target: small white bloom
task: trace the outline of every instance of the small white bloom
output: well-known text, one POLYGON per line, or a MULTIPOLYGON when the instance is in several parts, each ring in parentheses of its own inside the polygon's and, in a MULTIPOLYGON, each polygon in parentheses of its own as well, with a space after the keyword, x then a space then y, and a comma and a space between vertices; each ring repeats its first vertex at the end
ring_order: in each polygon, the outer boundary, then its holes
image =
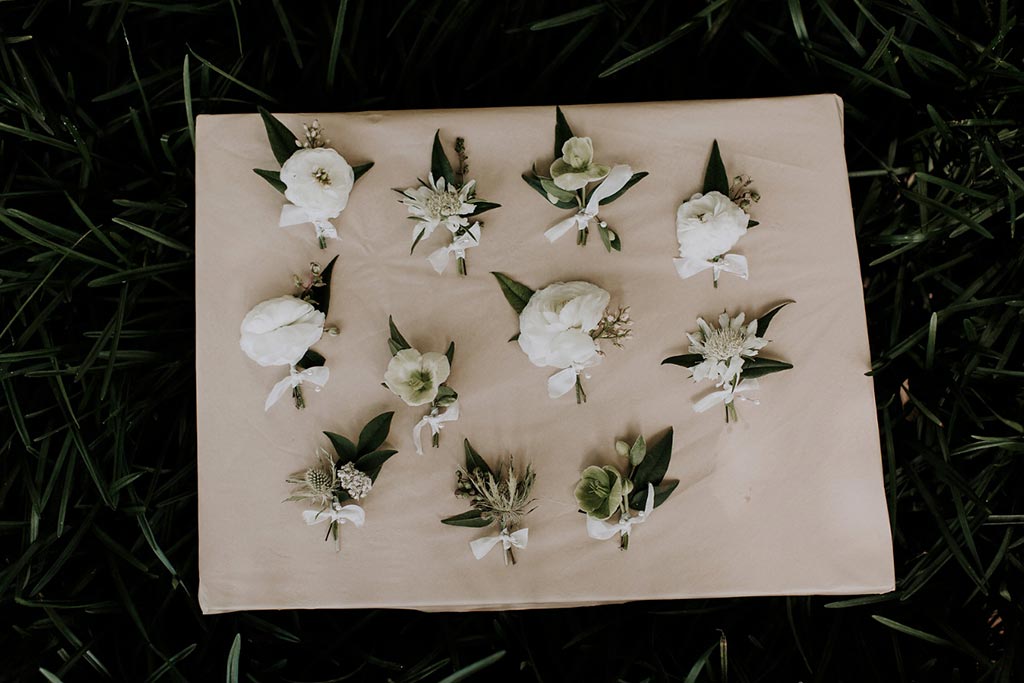
POLYGON ((567 191, 575 191, 584 187, 589 183, 606 177, 611 169, 607 166, 593 163, 594 148, 590 137, 572 137, 562 145, 562 156, 554 161, 550 168, 552 179, 556 186, 567 191))
POLYGON ((411 407, 431 403, 437 396, 439 386, 446 381, 450 373, 450 365, 446 355, 434 352, 423 354, 414 349, 405 349, 398 352, 390 361, 384 376, 385 385, 411 407))
POLYGON ((373 483, 370 477, 356 468, 352 462, 347 462, 336 470, 337 484, 344 489, 352 499, 359 500, 367 496, 372 489, 373 483))
POLYGON ((760 349, 767 345, 768 341, 756 335, 757 321, 753 320, 744 326, 745 314, 741 312, 737 317, 731 318, 725 313, 720 315, 717 328, 709 326, 702 318, 698 318, 699 335, 687 334, 691 344, 688 352, 701 355, 704 360, 692 369, 694 382, 708 379, 716 382, 716 386, 722 386, 733 381, 741 373, 744 360, 755 357, 760 349))
POLYGON ((520 315, 520 334, 518 343, 534 365, 561 368, 596 365, 600 360, 598 342, 589 335, 601 322, 610 299, 608 292, 588 282, 576 281, 565 283, 555 283, 534 293, 520 315))
POLYGON ((259 303, 247 313, 241 324, 240 346, 247 356, 262 366, 296 365, 310 347, 320 339, 324 332, 325 315, 307 302, 292 296, 282 296, 259 303))
POLYGON ((477 207, 471 201, 476 180, 470 180, 461 189, 453 185, 449 185, 444 178, 435 178, 430 173, 428 184, 402 190, 403 198, 399 201, 406 206, 409 214, 418 220, 412 231, 414 240, 422 234, 421 239, 429 237, 440 224, 453 233, 469 225, 469 220, 464 217, 473 213, 477 207))
POLYGON ((727 253, 746 232, 750 216, 721 192, 713 191, 706 194, 697 193, 679 207, 677 213, 677 236, 680 256, 704 261, 713 259, 727 253))
POLYGON ((281 180, 286 186, 285 196, 291 203, 325 219, 337 217, 346 206, 355 180, 353 169, 337 151, 331 148, 322 147, 299 149, 283 164, 280 173, 281 180))

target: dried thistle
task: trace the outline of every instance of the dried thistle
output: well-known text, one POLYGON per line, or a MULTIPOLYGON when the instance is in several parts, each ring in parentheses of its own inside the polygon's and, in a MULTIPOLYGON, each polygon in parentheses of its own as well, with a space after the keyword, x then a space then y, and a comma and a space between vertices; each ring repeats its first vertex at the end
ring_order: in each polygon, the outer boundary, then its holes
POLYGON ((294 473, 286 479, 286 483, 298 485, 286 501, 308 501, 324 508, 328 507, 334 498, 338 480, 334 461, 326 450, 318 447, 316 464, 304 470, 294 473))
POLYGON ((527 509, 534 500, 530 497, 535 477, 533 466, 528 464, 524 473, 518 472, 514 464, 514 459, 510 458, 507 463, 501 463, 495 468, 499 476, 479 469, 468 472, 460 468, 457 472, 456 496, 469 498, 471 506, 480 512, 483 518, 496 521, 500 529, 506 530, 515 529, 532 509, 527 509))

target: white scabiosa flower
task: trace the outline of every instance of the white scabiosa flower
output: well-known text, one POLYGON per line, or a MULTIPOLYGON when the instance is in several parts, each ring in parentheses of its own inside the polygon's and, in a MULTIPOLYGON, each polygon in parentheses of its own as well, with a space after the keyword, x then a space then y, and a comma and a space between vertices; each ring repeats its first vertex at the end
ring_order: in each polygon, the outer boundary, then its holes
POLYGON ((446 381, 450 373, 450 363, 444 354, 433 352, 422 354, 417 350, 409 348, 398 351, 390 361, 384 376, 384 384, 408 405, 417 406, 431 403, 437 396, 440 385, 446 381))
POLYGON ((472 199, 475 181, 471 180, 460 188, 447 183, 444 178, 436 178, 430 173, 428 183, 414 188, 409 188, 401 191, 403 198, 399 201, 406 206, 410 216, 416 218, 417 222, 413 229, 413 241, 429 237, 436 228, 442 225, 453 234, 470 225, 466 217, 476 211, 476 206, 468 200, 472 199))
POLYGON ((679 253, 681 257, 704 261, 712 260, 727 253, 746 234, 750 216, 727 196, 717 191, 713 191, 706 194, 697 193, 679 207, 677 213, 677 237, 679 244, 679 253))
POLYGON ((534 293, 520 315, 520 334, 518 343, 534 365, 541 367, 569 368, 575 366, 585 367, 597 364, 600 360, 600 347, 591 334, 602 321, 610 299, 608 292, 588 282, 575 281, 566 283, 555 283, 534 293))
POLYGON ((592 140, 588 137, 572 137, 562 145, 562 156, 554 161, 550 168, 552 179, 556 186, 567 191, 576 191, 584 187, 589 183, 605 178, 611 170, 608 166, 593 163, 594 151, 592 140))
POLYGON ((687 335, 691 343, 689 352, 703 356, 703 361, 691 369, 694 381, 709 380, 715 381, 717 386, 722 386, 735 380, 741 373, 744 359, 753 358, 768 342, 756 335, 757 321, 753 320, 744 326, 745 314, 741 312, 737 317, 731 318, 725 313, 720 315, 717 328, 711 326, 701 318, 697 320, 699 331, 696 335, 692 334, 687 335))
POLYGON ((324 147, 300 149, 283 163, 280 173, 281 180, 286 186, 285 196, 292 204, 305 210, 310 217, 324 220, 337 217, 346 206, 355 180, 353 169, 336 150, 324 147))
POLYGON ((310 347, 322 337, 324 331, 325 315, 309 303, 293 296, 282 296, 259 303, 248 312, 241 323, 240 334, 240 347, 247 356, 262 366, 297 365, 310 347))

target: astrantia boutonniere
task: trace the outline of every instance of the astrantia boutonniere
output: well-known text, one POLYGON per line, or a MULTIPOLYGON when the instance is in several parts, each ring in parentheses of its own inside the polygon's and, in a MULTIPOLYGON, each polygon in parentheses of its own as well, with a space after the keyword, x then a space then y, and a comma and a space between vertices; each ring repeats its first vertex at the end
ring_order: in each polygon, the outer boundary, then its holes
POLYGON ((664 438, 648 450, 642 434, 630 445, 623 441, 616 441, 615 452, 628 461, 627 476, 614 466, 589 466, 583 472, 575 490, 575 497, 581 511, 587 514, 587 533, 592 539, 605 540, 620 535, 620 549, 628 549, 629 536, 634 526, 644 523, 651 517, 653 509, 665 502, 678 485, 678 481, 663 481, 672 453, 673 431, 671 427, 664 438), (612 520, 617 514, 617 521, 612 520))
POLYGON ((552 284, 536 292, 500 273, 493 273, 510 305, 519 314, 520 332, 509 341, 516 340, 535 366, 559 368, 548 380, 549 397, 558 398, 575 387, 577 404, 587 401, 581 378, 584 370, 600 363, 604 355, 599 342, 606 339, 620 349, 624 341, 631 338, 631 320, 628 307, 609 310, 610 293, 588 282, 578 281, 552 284))
POLYGON ((608 251, 621 251, 621 236, 598 217, 599 208, 614 201, 649 173, 645 172, 634 173, 629 165, 623 164, 606 165, 595 162, 594 142, 588 137, 575 137, 560 108, 556 107, 554 158, 547 175, 537 172, 536 167, 528 174, 523 174, 523 179, 549 202, 561 209, 575 209, 576 213, 555 225, 545 232, 545 238, 553 242, 575 228, 578 246, 586 245, 590 222, 596 222, 602 242, 608 251), (596 187, 590 188, 591 183, 601 182, 596 187))
POLYGON ((717 327, 710 325, 700 317, 697 321, 699 330, 694 334, 687 334, 690 344, 688 354, 666 358, 662 363, 682 366, 690 369, 695 382, 712 381, 717 389, 693 405, 696 412, 703 412, 716 405, 725 404, 727 422, 738 419, 734 403, 737 398, 758 402, 742 395, 760 388, 757 378, 792 368, 792 364, 760 356, 759 352, 770 342, 764 336, 773 317, 790 301, 773 308, 760 318, 746 323, 744 312, 732 319, 726 312, 720 316, 717 327))
POLYGON ((259 303, 245 315, 240 327, 240 347, 247 356, 262 366, 289 366, 289 375, 275 384, 265 402, 266 411, 290 389, 297 408, 305 408, 305 403, 301 387, 303 383, 312 384, 317 392, 329 380, 329 373, 324 356, 310 349, 326 332, 332 336, 338 333, 336 328, 324 328, 330 301, 330 281, 336 257, 323 269, 317 264, 311 262, 309 275, 304 278, 295 275, 297 294, 278 297, 259 303))
POLYGON ((722 272, 732 273, 744 279, 748 279, 748 264, 745 256, 729 252, 746 233, 748 229, 757 225, 745 211, 761 197, 751 187, 752 181, 749 176, 735 176, 731 185, 721 157, 717 141, 714 141, 704 180, 702 192, 695 194, 678 208, 676 222, 680 258, 673 259, 680 278, 688 278, 706 270, 711 270, 715 288, 722 272))
POLYGON ((455 149, 458 156, 458 166, 453 168, 442 146, 438 130, 433 142, 430 174, 427 181, 420 180, 419 186, 397 191, 402 195, 401 203, 406 206, 411 218, 415 223, 412 233, 411 254, 422 239, 428 238, 439 226, 443 226, 451 237, 450 244, 433 251, 427 258, 437 273, 444 273, 452 254, 456 257, 458 273, 466 276, 466 250, 479 245, 483 226, 476 218, 483 213, 501 205, 476 198, 476 180, 467 180, 468 167, 464 138, 456 138, 455 149))
POLYGON ((529 507, 533 502, 531 492, 535 477, 533 467, 527 463, 525 471, 517 469, 512 459, 499 464, 493 471, 479 454, 473 448, 467 438, 464 442, 466 459, 465 468, 458 470, 455 496, 468 499, 472 509, 465 513, 443 519, 442 523, 457 526, 481 528, 493 525, 500 530, 499 534, 476 539, 469 544, 476 559, 482 559, 497 545, 502 545, 505 565, 516 564, 514 548, 525 549, 528 541, 528 528, 520 528, 523 518, 533 510, 529 507))
POLYGON ((384 375, 384 386, 410 406, 429 405, 429 410, 413 429, 413 439, 417 454, 422 455, 421 432, 424 427, 430 427, 433 447, 438 447, 440 432, 446 422, 456 421, 459 417, 458 394, 446 384, 454 357, 455 343, 451 342, 444 354, 434 352, 420 353, 407 342, 389 315, 390 337, 387 344, 393 356, 384 375))
POLYGON ((307 526, 326 522, 330 523, 325 540, 333 537, 340 551, 339 526, 349 522, 361 528, 365 521, 365 512, 359 503, 370 493, 385 462, 398 451, 380 448, 388 436, 393 413, 388 411, 372 419, 361 431, 356 444, 342 435, 324 431, 336 453, 336 458, 323 448, 318 448, 316 462, 305 470, 294 473, 285 482, 296 485, 287 501, 302 501, 311 507, 302 513, 307 526))
POLYGON ((304 140, 298 140, 284 124, 264 109, 259 108, 274 156, 281 165, 280 172, 262 169, 252 169, 284 195, 290 203, 283 206, 279 222, 280 227, 310 223, 314 226, 320 248, 326 248, 326 238, 337 239, 338 234, 330 219, 337 218, 347 205, 354 182, 373 166, 372 161, 353 168, 335 149, 326 146, 330 141, 326 139, 317 119, 308 125, 304 124, 304 140))

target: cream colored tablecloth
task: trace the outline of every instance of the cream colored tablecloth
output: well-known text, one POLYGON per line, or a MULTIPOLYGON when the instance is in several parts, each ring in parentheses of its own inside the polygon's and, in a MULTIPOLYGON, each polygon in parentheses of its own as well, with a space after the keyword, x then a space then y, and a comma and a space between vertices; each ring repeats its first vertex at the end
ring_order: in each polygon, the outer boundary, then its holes
MULTIPOLYGON (((844 154, 841 101, 833 94, 794 98, 564 107, 574 132, 594 138, 598 162, 626 162, 651 175, 600 214, 623 236, 624 252, 606 254, 595 231, 587 248, 577 248, 572 234, 550 245, 542 232, 569 213, 550 206, 520 179, 521 172, 550 164, 555 107, 319 114, 331 143, 354 165, 371 159, 377 164, 356 186, 337 224, 341 239, 318 251, 311 226, 277 228, 283 198, 250 169, 277 168, 258 115, 201 116, 197 122, 197 347, 200 600, 205 613, 250 609, 370 607, 469 610, 585 605, 645 599, 751 595, 880 593, 894 588, 891 539, 884 494, 861 282, 844 154), (489 271, 502 271, 535 289, 558 280, 587 279, 611 291, 613 302, 632 305, 636 338, 623 350, 611 349, 586 383, 590 403, 548 399, 545 381, 554 370, 534 367, 510 338, 518 324, 489 271), (329 320, 342 330, 314 347, 328 358, 331 382, 299 412, 285 399, 265 414, 263 398, 286 369, 258 367, 238 350, 239 322, 252 304, 291 291, 291 275, 338 254, 329 320), (796 369, 763 379, 760 406, 740 402, 741 423, 726 426, 720 410, 695 415, 690 402, 709 388, 691 383, 685 369, 658 365, 665 356, 686 352, 685 336, 698 317, 745 310, 755 316, 785 298, 797 301, 773 321, 767 355, 791 361, 796 369), (323 542, 325 526, 305 527, 299 503, 286 503, 285 476, 309 464, 325 429, 354 436, 367 419, 386 410, 396 411, 390 443, 401 452, 389 461, 365 505, 365 528, 342 527, 342 552, 323 542), (614 439, 659 433, 675 427, 675 450, 668 476, 682 481, 674 496, 633 533, 629 550, 589 539, 571 493, 583 466, 614 461, 614 439), (432 136, 439 127, 449 150, 456 135, 465 137, 479 196, 504 206, 487 215, 482 245, 469 251, 469 278, 435 274, 424 257, 447 239, 441 230, 409 256, 410 222, 392 189, 411 186, 429 170, 432 136), (725 274, 714 290, 709 272, 682 282, 673 269, 676 206, 700 188, 712 138, 718 138, 729 174, 750 173, 763 197, 751 213, 762 223, 736 249, 750 259, 750 281, 725 274), (535 463, 537 508, 528 518, 529 544, 516 567, 504 568, 499 550, 477 562, 468 541, 493 531, 442 526, 438 520, 468 508, 451 494, 465 436, 490 460, 510 454, 535 463), (415 455, 410 428, 422 416, 379 385, 390 356, 386 344, 389 313, 414 347, 440 351, 454 338, 458 347, 450 383, 461 395, 462 419, 442 433, 442 448, 415 455)), ((281 115, 295 132, 313 116, 281 115)))

